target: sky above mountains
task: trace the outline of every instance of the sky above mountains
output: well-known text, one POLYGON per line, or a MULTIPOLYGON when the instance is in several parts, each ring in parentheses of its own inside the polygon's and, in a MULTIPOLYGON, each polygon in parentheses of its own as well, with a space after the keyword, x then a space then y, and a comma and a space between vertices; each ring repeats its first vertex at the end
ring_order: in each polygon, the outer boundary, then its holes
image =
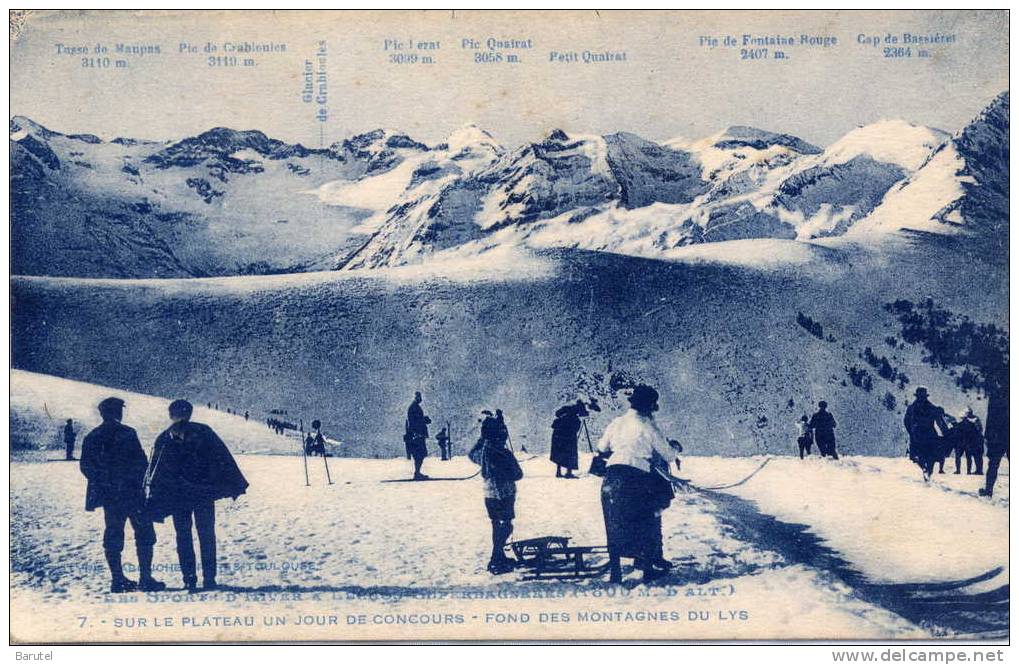
POLYGON ((592 133, 631 131, 654 140, 703 137, 729 125, 749 125, 788 132, 825 146, 855 127, 885 118, 901 118, 955 132, 1007 86, 1008 16, 1003 12, 726 12, 658 13, 636 12, 457 12, 390 13, 228 12, 187 13, 69 12, 33 14, 12 46, 11 109, 62 132, 163 139, 194 135, 213 126, 259 129, 274 137, 315 147, 379 126, 394 128, 432 144, 467 122, 476 122, 509 146, 538 139, 553 128, 592 133), (837 46, 770 46, 788 53, 788 60, 740 60, 740 48, 702 46, 701 37, 835 36, 837 46), (904 33, 954 35, 952 43, 927 46, 932 58, 895 58, 884 58, 883 47, 860 44, 861 37, 904 33), (327 46, 328 121, 316 121, 317 104, 302 100, 306 59, 317 69, 320 40, 327 46), (286 44, 286 51, 234 55, 255 59, 254 67, 210 65, 204 44, 217 43, 222 57, 224 43, 286 44), (581 53, 626 52, 626 61, 596 64, 550 62, 551 53, 581 53), (499 49, 503 63, 475 63, 490 37, 532 47, 499 49), (128 61, 126 68, 82 66, 98 44, 108 45, 107 57, 128 61), (439 50, 385 49, 387 42, 439 41, 439 50), (143 47, 160 45, 161 54, 115 54, 115 44, 143 47), (433 57, 433 64, 389 62, 399 53, 433 57), (199 53, 180 53, 183 42, 198 47, 199 53), (87 47, 88 53, 67 53, 76 46, 87 47), (465 40, 474 40, 480 48, 463 48, 465 40), (516 54, 522 62, 506 63, 509 54, 516 54))

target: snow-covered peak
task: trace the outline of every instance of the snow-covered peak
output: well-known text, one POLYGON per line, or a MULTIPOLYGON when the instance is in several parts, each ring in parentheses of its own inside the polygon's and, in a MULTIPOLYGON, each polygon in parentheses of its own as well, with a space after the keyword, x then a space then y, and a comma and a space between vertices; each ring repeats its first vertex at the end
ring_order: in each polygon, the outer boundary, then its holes
POLYGON ((499 152, 503 150, 502 146, 490 133, 473 123, 469 123, 449 134, 444 143, 447 151, 453 154, 459 153, 465 150, 473 150, 480 147, 494 149, 499 152))
POLYGON ((823 151, 820 148, 792 135, 773 132, 753 127, 737 125, 732 126, 713 137, 712 146, 719 149, 727 149, 750 148, 758 150, 765 150, 773 146, 783 146, 801 154, 817 154, 823 151))
POLYGON ((24 116, 16 115, 11 118, 9 123, 10 139, 17 141, 22 139, 31 134, 45 138, 57 135, 58 134, 24 116))
POLYGON ((875 161, 899 166, 908 172, 914 172, 924 164, 933 152, 949 138, 949 134, 940 130, 900 120, 883 120, 878 122, 855 129, 830 146, 824 153, 824 161, 829 164, 846 163, 859 156, 870 157, 875 161))
POLYGON ((372 130, 359 134, 344 140, 338 144, 334 144, 334 148, 343 148, 357 153, 364 152, 376 153, 389 149, 393 150, 404 149, 415 151, 423 151, 429 149, 426 145, 412 139, 407 135, 392 129, 384 128, 377 128, 372 130))

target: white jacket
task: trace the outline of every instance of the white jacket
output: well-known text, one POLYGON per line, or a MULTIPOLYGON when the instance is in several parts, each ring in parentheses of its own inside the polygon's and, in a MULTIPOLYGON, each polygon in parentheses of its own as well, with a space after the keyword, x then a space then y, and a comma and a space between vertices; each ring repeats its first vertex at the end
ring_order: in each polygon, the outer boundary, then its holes
POLYGON ((620 465, 628 465, 649 472, 653 452, 657 452, 665 461, 670 461, 677 455, 652 417, 644 417, 631 408, 625 414, 614 419, 606 429, 598 443, 597 448, 600 453, 612 453, 607 462, 607 466, 620 465))

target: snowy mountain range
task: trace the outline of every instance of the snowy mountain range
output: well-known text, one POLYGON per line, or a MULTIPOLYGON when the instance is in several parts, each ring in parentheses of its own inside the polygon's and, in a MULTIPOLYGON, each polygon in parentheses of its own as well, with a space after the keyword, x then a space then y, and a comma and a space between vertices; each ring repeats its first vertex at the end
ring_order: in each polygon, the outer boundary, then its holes
POLYGON ((114 277, 194 276, 375 268, 419 263, 436 254, 477 255, 496 247, 577 248, 664 259, 689 245, 752 238, 808 240, 840 236, 877 243, 889 232, 979 235, 999 254, 1007 248, 1008 96, 1006 91, 956 135, 896 119, 859 127, 823 150, 794 136, 739 125, 697 141, 679 139, 658 143, 624 132, 604 136, 571 134, 556 128, 539 141, 508 150, 484 129, 469 124, 431 148, 395 131, 376 130, 318 150, 283 142, 257 132, 218 128, 180 141, 163 143, 59 134, 19 116, 10 120, 14 272, 21 274, 114 277))

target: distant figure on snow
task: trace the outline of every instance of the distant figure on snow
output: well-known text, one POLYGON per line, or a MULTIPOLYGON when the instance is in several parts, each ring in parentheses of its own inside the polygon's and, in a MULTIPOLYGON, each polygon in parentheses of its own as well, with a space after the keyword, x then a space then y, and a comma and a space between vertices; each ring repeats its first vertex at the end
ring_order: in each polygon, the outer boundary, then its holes
POLYGON ((414 465, 413 480, 423 480, 429 478, 421 472, 422 464, 427 455, 428 426, 432 421, 424 414, 421 406, 422 398, 421 392, 416 392, 414 399, 407 412, 404 440, 408 459, 413 459, 414 465))
POLYGON ((810 455, 813 443, 813 439, 807 414, 803 414, 796 423, 798 435, 797 442, 799 450, 799 456, 802 461, 806 455, 810 455))
POLYGON ((968 407, 953 430, 953 437, 955 445, 955 474, 961 474, 961 458, 965 455, 966 461, 967 475, 983 475, 984 440, 982 423, 974 413, 972 407, 968 407))
POLYGON ((446 427, 443 427, 436 436, 437 443, 440 449, 441 460, 446 461, 451 460, 450 438, 446 427))
POLYGON ((103 422, 84 437, 81 455, 80 468, 87 481, 85 510, 90 511, 103 507, 105 526, 103 537, 103 545, 111 577, 110 591, 115 594, 138 590, 157 591, 164 590, 166 585, 152 578, 151 569, 156 536, 151 520, 144 514, 144 478, 148 461, 134 429, 122 424, 125 402, 114 396, 101 401, 97 407, 103 422), (136 582, 124 576, 121 558, 124 545, 124 524, 131 521, 141 578, 136 582))
POLYGON ((326 440, 321 431, 321 421, 317 419, 312 421, 312 430, 309 431, 305 440, 307 454, 313 456, 317 455, 325 457, 326 453, 325 444, 326 440))
POLYGON ((147 507, 152 517, 161 523, 167 515, 172 517, 180 566, 185 587, 190 591, 197 590, 197 571, 192 532, 193 525, 198 532, 204 589, 216 589, 217 565, 215 525, 215 501, 228 497, 235 499, 246 491, 248 484, 228 448, 209 426, 191 421, 193 406, 185 400, 176 400, 169 405, 169 414, 172 424, 156 440, 146 477, 147 507))
POLYGON ((828 403, 821 400, 818 404, 818 411, 813 414, 809 422, 809 427, 817 444, 819 453, 822 457, 828 456, 836 460, 839 459, 836 447, 835 430, 837 424, 831 413, 827 411, 828 403))
POLYGON ((552 427, 550 459, 556 466, 556 477, 571 479, 576 478, 573 471, 579 469, 578 439, 582 424, 581 418, 590 415, 581 399, 574 404, 563 406, 556 411, 552 427))
POLYGON ((75 461, 74 452, 77 433, 75 431, 73 427, 73 420, 68 418, 62 430, 63 440, 65 444, 65 461, 75 461))
POLYGON ((485 504, 492 528, 492 551, 487 568, 490 573, 497 575, 512 570, 515 564, 505 553, 504 549, 513 531, 513 521, 515 517, 516 482, 524 476, 515 456, 508 447, 508 431, 499 411, 494 417, 489 411, 484 411, 485 416, 481 425, 481 436, 468 455, 469 459, 479 466, 484 485, 485 504))
POLYGON ((629 396, 630 410, 610 423, 597 445, 598 454, 606 459, 606 470, 601 489, 601 497, 610 561, 610 581, 616 583, 622 580, 620 558, 634 558, 636 567, 642 570, 646 582, 672 566, 663 558, 660 512, 671 500, 671 486, 666 493, 655 465, 664 460, 666 467, 676 455, 678 446, 666 439, 653 418, 658 408, 658 392, 648 385, 637 385, 629 396))
POLYGON ((904 425, 909 437, 909 458, 921 467, 925 482, 929 481, 935 465, 942 453, 942 439, 948 432, 948 426, 945 420, 943 409, 931 403, 928 398, 928 390, 921 386, 915 390, 915 400, 907 408, 904 418, 904 425))

